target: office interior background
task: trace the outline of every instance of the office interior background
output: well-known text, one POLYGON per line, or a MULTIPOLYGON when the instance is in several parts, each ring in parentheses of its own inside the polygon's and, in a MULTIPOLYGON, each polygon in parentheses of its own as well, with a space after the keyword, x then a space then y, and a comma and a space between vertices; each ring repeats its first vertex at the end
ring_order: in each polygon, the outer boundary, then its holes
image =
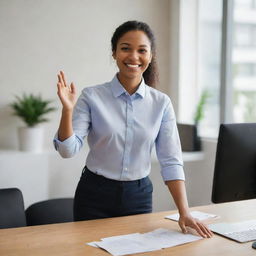
MULTIPOLYGON (((88 149, 86 144, 80 153, 72 159, 63 159, 53 150, 52 139, 59 125, 61 107, 56 92, 57 73, 62 69, 66 74, 69 82, 73 81, 76 85, 79 94, 84 87, 110 81, 117 71, 115 63, 112 58, 110 40, 113 32, 117 26, 128 20, 139 20, 147 22, 154 30, 157 40, 157 53, 160 75, 159 89, 170 96, 176 113, 177 122, 192 124, 196 106, 203 92, 207 91, 209 95, 204 111, 204 118, 199 124, 199 132, 202 142, 202 151, 184 154, 184 166, 188 198, 190 206, 211 204, 211 191, 219 123, 244 122, 255 122, 256 118, 255 108, 256 100, 256 0, 122 0, 93 0, 58 0, 54 1, 46 0, 0 0, 0 81, 1 85, 0 104, 0 187, 17 187, 22 190, 26 207, 35 202, 49 198, 72 197, 83 167, 88 149), (24 125, 12 112, 10 105, 16 96, 24 93, 41 94, 43 98, 52 100, 57 110, 48 115, 50 121, 42 124, 44 131, 44 150, 40 153, 19 152, 18 147, 17 127, 24 125)), ((151 177, 154 184, 154 211, 174 209, 174 204, 161 178, 159 165, 156 158, 152 156, 152 166, 151 177)))

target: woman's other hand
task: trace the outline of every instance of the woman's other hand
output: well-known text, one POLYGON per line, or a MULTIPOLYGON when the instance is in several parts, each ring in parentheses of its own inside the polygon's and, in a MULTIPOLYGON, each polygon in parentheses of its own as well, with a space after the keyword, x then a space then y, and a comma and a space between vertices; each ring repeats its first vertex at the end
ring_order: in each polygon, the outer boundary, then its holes
POLYGON ((76 93, 76 89, 74 83, 73 85, 73 81, 69 86, 66 81, 63 70, 62 72, 61 70, 60 73, 58 75, 58 81, 57 86, 58 90, 57 93, 63 106, 63 109, 66 110, 73 110, 74 107, 77 99, 76 93))
POLYGON ((185 214, 187 215, 181 215, 179 221, 179 225, 183 233, 188 233, 187 228, 185 227, 189 227, 195 229, 199 235, 205 238, 209 238, 213 236, 213 234, 205 224, 194 218, 189 214, 185 214))

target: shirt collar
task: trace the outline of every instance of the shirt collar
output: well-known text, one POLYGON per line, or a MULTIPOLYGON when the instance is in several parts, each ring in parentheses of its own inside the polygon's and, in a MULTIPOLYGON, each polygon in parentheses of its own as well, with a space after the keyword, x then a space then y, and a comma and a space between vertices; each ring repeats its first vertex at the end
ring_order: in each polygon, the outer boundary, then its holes
MULTIPOLYGON (((118 97, 124 93, 126 93, 126 91, 125 89, 119 81, 117 77, 117 75, 115 75, 111 82, 111 89, 114 96, 114 97, 118 97)), ((140 95, 143 99, 145 95, 146 85, 143 78, 135 94, 140 95)))

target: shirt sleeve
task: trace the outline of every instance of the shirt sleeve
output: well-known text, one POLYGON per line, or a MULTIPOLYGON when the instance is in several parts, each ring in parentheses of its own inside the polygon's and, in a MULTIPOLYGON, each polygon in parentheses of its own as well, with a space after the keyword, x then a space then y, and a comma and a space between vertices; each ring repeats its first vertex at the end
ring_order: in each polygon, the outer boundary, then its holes
POLYGON ((164 181, 173 180, 185 180, 185 175, 184 175, 182 155, 181 147, 174 111, 170 99, 165 109, 160 127, 160 129, 155 142, 156 146, 156 152, 161 168, 161 174, 164 181))
POLYGON ((84 138, 88 135, 90 129, 91 123, 91 117, 89 103, 89 97, 88 93, 86 89, 84 89, 78 100, 74 109, 72 120, 73 127, 73 131, 74 131, 73 135, 61 142, 58 138, 58 132, 56 133, 53 141, 55 149, 56 149, 63 158, 69 158, 73 156, 77 153, 79 152, 83 145, 84 138))

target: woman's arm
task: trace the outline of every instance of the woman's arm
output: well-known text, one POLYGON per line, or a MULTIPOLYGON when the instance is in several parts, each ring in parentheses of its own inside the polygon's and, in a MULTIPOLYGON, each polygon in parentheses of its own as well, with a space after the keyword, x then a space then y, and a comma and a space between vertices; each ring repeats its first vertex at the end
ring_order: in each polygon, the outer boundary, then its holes
POLYGON ((71 136, 72 136, 73 132, 72 120, 73 110, 67 110, 63 108, 62 111, 62 113, 60 123, 58 130, 58 139, 61 141, 63 141, 71 136))
POLYGON ((63 141, 71 136, 72 136, 73 132, 72 119, 73 111, 76 101, 76 89, 73 83, 72 82, 70 86, 67 85, 64 74, 62 71, 58 75, 58 81, 57 86, 58 90, 57 93, 59 97, 62 104, 62 113, 59 127, 58 132, 58 140, 63 141))
POLYGON ((208 227, 201 222, 191 216, 189 209, 186 192, 185 186, 185 182, 182 180, 172 180, 170 181, 166 181, 166 183, 178 209, 180 216, 179 223, 181 230, 182 228, 183 233, 187 233, 186 225, 187 226, 193 228, 203 237, 210 237, 214 234, 208 229, 208 227))

